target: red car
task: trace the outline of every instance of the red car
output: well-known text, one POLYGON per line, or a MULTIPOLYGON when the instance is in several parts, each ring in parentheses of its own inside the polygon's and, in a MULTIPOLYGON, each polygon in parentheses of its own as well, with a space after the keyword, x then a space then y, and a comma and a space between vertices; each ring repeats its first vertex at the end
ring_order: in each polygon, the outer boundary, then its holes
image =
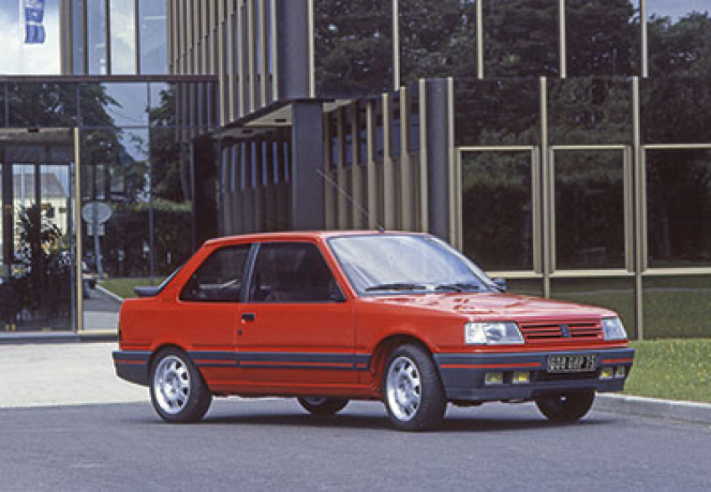
POLYGON ((148 386, 155 411, 168 422, 200 421, 214 396, 295 397, 306 410, 317 415, 335 414, 352 399, 383 401, 394 427, 404 430, 427 430, 441 425, 448 402, 465 406, 491 401, 517 402, 533 400, 544 415, 554 421, 576 421, 589 412, 596 392, 622 391, 635 354, 628 346, 626 331, 615 313, 605 309, 506 293, 502 282, 493 282, 475 264, 444 242, 428 234, 362 231, 257 234, 211 240, 158 288, 136 288, 140 298, 125 301, 120 314, 119 350, 113 354, 118 377, 148 386))

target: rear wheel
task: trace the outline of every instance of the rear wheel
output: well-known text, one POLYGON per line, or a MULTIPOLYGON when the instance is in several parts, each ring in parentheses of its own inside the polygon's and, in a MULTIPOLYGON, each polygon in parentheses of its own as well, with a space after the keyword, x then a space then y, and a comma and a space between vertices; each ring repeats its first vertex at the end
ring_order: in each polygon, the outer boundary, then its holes
POLYGON ((540 412, 552 422, 573 422, 577 421, 586 415, 592 407, 595 397, 595 391, 587 391, 566 394, 542 396, 536 399, 536 404, 540 412))
POLYGON ((188 356, 181 350, 174 348, 169 348, 162 351, 156 356, 151 369, 150 388, 151 400, 155 410, 166 422, 197 422, 205 415, 212 401, 212 396, 201 375, 188 356))
POLYGON ((391 354, 385 367, 383 384, 385 405, 390 419, 396 429, 410 431, 422 431, 435 429, 441 426, 446 408, 446 402, 439 374, 435 365, 429 354, 419 346, 407 344, 397 348, 391 354))
POLYGON ((302 397, 297 399, 300 405, 306 410, 312 414, 318 416, 334 415, 344 409, 349 402, 349 400, 344 399, 321 397, 302 397))

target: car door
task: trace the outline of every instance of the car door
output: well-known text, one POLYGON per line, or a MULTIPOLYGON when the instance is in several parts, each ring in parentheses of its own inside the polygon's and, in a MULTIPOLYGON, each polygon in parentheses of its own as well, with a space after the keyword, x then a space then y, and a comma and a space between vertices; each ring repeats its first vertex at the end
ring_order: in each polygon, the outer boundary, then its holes
POLYGON ((319 248, 313 242, 265 242, 256 246, 246 302, 241 305, 240 326, 237 339, 238 357, 246 379, 254 383, 269 383, 270 391, 284 390, 288 393, 298 392, 298 387, 355 383, 357 379, 354 363, 354 335, 350 302, 345 299, 319 248))
POLYGON ((219 247, 211 252, 190 276, 180 291, 172 318, 171 332, 177 335, 213 390, 238 383, 243 379, 236 358, 236 330, 238 326, 239 304, 242 295, 245 272, 251 246, 247 244, 219 247))

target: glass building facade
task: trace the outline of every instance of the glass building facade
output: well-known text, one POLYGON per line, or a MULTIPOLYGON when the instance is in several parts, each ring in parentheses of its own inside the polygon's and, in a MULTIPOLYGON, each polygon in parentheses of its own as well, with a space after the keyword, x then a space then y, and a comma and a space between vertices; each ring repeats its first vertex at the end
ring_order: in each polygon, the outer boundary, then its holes
MULTIPOLYGON (((2 154, 13 170, 3 172, 4 210, 41 210, 26 214, 25 222, 42 222, 45 209, 56 209, 52 224, 60 230, 77 231, 76 203, 63 226, 57 206, 42 194, 73 184, 72 163, 78 161, 80 201, 109 203, 113 214, 99 238, 113 236, 99 253, 86 224, 79 244, 89 276, 104 268, 111 278, 161 277, 203 236, 257 231, 314 228, 375 228, 429 231, 452 242, 493 275, 507 278, 511 291, 597 304, 618 310, 634 337, 708 336, 711 311, 711 239, 704 226, 711 211, 711 105, 707 104, 711 66, 711 16, 708 3, 698 0, 349 0, 64 0, 60 7, 62 79, 2 80, 0 126, 6 129, 2 142, 60 141, 78 130, 77 145, 51 145, 32 161, 17 149, 2 154), (191 242, 176 246, 175 234, 191 217, 191 242), (136 237, 120 237, 123 230, 135 231, 136 237)), ((25 268, 17 263, 19 214, 3 221, 5 274, 32 277, 30 265, 48 246, 25 252, 25 268)), ((47 310, 54 300, 31 301, 47 310)), ((74 263, 74 284, 82 276, 74 263)))
POLYGON ((4 331, 116 331, 122 284, 156 284, 191 255, 198 243, 216 234, 216 222, 194 220, 199 209, 209 207, 214 198, 195 184, 195 176, 201 172, 203 184, 209 181, 215 153, 195 151, 205 147, 200 136, 211 132, 217 123, 208 114, 209 101, 193 102, 190 94, 215 93, 216 81, 211 77, 149 78, 133 76, 119 80, 115 78, 17 77, 0 78, 0 165, 2 178, 1 275, 0 315, 4 331), (93 217, 92 203, 100 203, 110 211, 108 217, 93 217))

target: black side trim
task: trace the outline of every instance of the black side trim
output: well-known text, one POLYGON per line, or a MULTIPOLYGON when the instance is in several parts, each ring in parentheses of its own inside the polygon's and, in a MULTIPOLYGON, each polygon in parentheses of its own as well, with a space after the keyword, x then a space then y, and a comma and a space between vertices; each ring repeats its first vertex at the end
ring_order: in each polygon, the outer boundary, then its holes
POLYGON ((303 369, 336 370, 346 370, 367 371, 370 367, 370 355, 365 354, 319 353, 252 352, 245 353, 226 351, 192 351, 187 352, 198 367, 231 367, 254 368, 280 368, 303 369))

